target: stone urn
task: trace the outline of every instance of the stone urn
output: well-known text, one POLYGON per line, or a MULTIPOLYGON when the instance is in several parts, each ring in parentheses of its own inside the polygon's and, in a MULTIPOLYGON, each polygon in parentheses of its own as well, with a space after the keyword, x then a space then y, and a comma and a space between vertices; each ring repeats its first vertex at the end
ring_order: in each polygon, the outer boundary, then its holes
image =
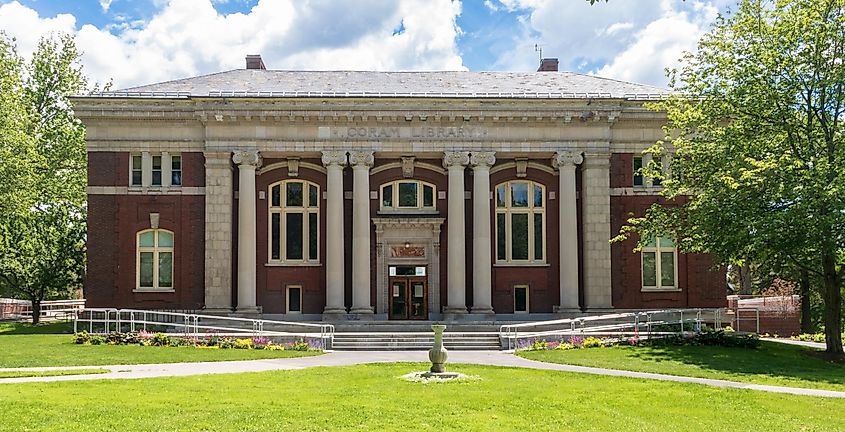
POLYGON ((446 372, 445 366, 448 356, 447 351, 443 345, 443 333, 446 327, 445 325, 431 325, 434 332, 434 346, 429 352, 429 358, 432 364, 430 371, 433 373, 442 373, 446 372))

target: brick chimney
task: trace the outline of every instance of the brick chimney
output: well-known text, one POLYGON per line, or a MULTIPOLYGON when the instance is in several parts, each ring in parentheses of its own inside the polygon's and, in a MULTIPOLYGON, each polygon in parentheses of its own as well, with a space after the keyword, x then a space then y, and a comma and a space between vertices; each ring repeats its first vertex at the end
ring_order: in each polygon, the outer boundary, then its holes
POLYGON ((558 71, 559 62, 557 58, 542 58, 540 64, 540 65, 536 72, 558 71))
POLYGON ((246 69, 266 70, 266 66, 262 60, 260 53, 259 55, 246 55, 246 69))

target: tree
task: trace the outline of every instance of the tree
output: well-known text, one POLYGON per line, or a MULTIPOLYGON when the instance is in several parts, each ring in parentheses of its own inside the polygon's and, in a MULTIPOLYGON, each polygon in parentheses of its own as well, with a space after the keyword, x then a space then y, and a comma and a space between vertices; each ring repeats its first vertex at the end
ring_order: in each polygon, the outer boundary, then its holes
MULTIPOLYGON (((666 139, 648 150, 658 156, 675 147, 671 176, 664 180, 664 195, 677 206, 652 206, 643 218, 633 218, 622 232, 623 237, 635 232, 644 237, 663 231, 675 234, 681 251, 711 253, 721 264, 763 263, 768 269, 803 270, 819 279, 824 301, 824 324, 828 354, 842 355, 841 305, 845 252, 845 149, 842 130, 845 113, 845 6, 842 0, 743 0, 734 16, 718 18, 712 30, 701 39, 696 53, 683 56, 680 68, 669 72, 672 96, 651 106, 667 113, 666 139)), ((663 177, 654 163, 645 169, 647 176, 663 177)))
POLYGON ((33 323, 38 321, 40 304, 43 299, 66 298, 80 285, 84 271, 86 156, 83 124, 74 117, 69 97, 84 91, 87 87, 73 38, 66 35, 42 38, 30 62, 24 62, 16 52, 14 41, 0 34, 0 290, 9 295, 26 297, 33 302, 33 323))
POLYGON ((40 321, 41 302, 45 300, 67 298, 77 289, 82 287, 85 262, 85 232, 84 215, 79 207, 68 205, 57 205, 50 207, 33 209, 27 213, 19 214, 0 223, 0 292, 7 295, 23 297, 31 301, 33 325, 40 321))

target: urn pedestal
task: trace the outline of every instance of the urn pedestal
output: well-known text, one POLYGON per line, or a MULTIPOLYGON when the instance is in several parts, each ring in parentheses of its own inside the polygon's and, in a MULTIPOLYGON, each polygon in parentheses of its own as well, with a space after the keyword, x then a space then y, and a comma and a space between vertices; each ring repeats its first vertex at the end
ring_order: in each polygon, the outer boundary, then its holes
POLYGON ((434 346, 429 352, 429 358, 432 364, 430 372, 435 373, 442 373, 446 371, 445 366, 448 356, 447 351, 443 345, 443 332, 447 326, 444 325, 431 325, 434 332, 434 346))

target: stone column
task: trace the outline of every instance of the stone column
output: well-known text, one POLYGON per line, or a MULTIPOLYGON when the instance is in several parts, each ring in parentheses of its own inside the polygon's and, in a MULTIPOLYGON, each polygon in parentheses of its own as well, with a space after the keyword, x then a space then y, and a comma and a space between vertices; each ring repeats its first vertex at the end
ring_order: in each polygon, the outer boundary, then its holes
POLYGON ((584 289, 585 309, 603 310, 612 308, 611 268, 611 253, 609 241, 611 237, 610 214, 610 152, 605 152, 585 153, 582 175, 582 207, 584 258, 583 268, 584 272, 584 289))
POLYGON ((204 310, 209 313, 229 313, 232 308, 232 250, 233 204, 232 200, 233 184, 231 154, 227 152, 205 152, 205 260, 204 283, 205 287, 204 310))
POLYGON ((473 305, 471 310, 472 314, 493 314, 492 303, 492 250, 490 194, 490 168, 495 162, 495 152, 473 152, 470 160, 473 170, 473 305))
POLYGON ((369 170, 373 165, 374 161, 373 151, 352 151, 349 156, 349 162, 353 169, 353 231, 352 238, 353 244, 352 251, 353 255, 352 260, 353 305, 350 312, 356 314, 373 314, 371 303, 371 273, 370 260, 371 250, 370 215, 369 170))
POLYGON ((326 212, 326 304, 323 314, 345 314, 346 310, 344 302, 344 228, 343 201, 343 170, 347 160, 346 151, 322 151, 322 162, 327 170, 327 184, 326 191, 327 195, 326 212))
POLYGON ((559 190, 558 194, 559 214, 559 249, 560 269, 559 279, 560 301, 557 312, 579 311, 578 238, 575 166, 583 162, 581 154, 568 151, 558 151, 552 159, 552 165, 559 169, 559 190))
POLYGON ((465 215, 464 182, 464 170, 469 161, 469 152, 457 151, 449 151, 444 153, 443 164, 448 170, 448 209, 447 222, 448 248, 447 277, 448 306, 443 312, 449 314, 463 314, 467 312, 466 304, 465 285, 466 280, 465 273, 465 215))
POLYGON ((233 158, 234 163, 238 165, 239 173, 238 222, 238 257, 237 264, 238 298, 237 311, 245 313, 259 313, 261 309, 256 306, 256 203, 255 172, 261 161, 258 151, 239 151, 234 153, 233 158))

